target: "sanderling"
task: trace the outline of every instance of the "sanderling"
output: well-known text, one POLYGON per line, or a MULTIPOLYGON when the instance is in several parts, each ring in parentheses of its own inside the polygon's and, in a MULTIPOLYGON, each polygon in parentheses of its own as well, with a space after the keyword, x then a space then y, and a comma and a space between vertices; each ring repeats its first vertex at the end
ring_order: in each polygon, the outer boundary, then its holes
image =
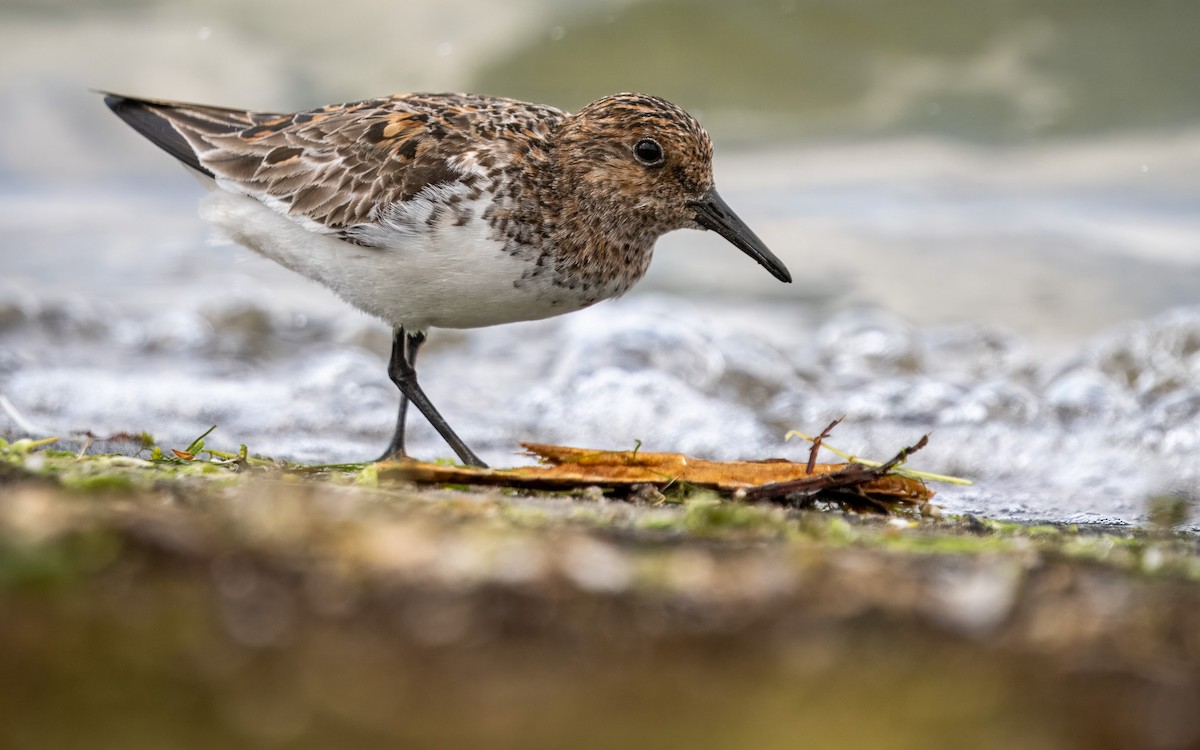
POLYGON ((387 372, 402 394, 394 434, 382 458, 403 457, 407 402, 413 402, 467 465, 485 465, 452 430, 417 383, 415 360, 429 328, 472 328, 555 316, 622 295, 647 272, 656 238, 677 228, 713 229, 784 282, 792 280, 785 266, 725 203, 713 186, 711 139, 685 110, 654 96, 626 93, 601 98, 572 114, 551 107, 495 97, 461 94, 404 94, 283 115, 106 94, 106 104, 129 125, 198 174, 210 189, 200 210, 225 236, 327 287, 353 305, 393 326, 393 347, 387 372))

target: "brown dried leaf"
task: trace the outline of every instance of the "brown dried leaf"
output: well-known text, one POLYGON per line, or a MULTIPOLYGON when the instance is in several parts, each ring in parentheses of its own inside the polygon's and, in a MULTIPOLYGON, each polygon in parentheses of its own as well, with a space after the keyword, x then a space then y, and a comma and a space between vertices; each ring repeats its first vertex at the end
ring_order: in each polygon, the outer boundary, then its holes
POLYGON ((657 453, 641 451, 600 451, 564 446, 523 443, 524 447, 542 461, 541 465, 508 469, 480 469, 407 461, 379 466, 379 477, 426 483, 491 485, 549 490, 570 490, 595 485, 619 489, 648 484, 663 489, 678 482, 728 493, 740 490, 752 490, 757 499, 780 501, 797 494, 812 496, 827 488, 837 490, 838 497, 830 498, 842 502, 848 493, 861 497, 869 507, 919 504, 927 501, 935 494, 918 480, 884 472, 866 471, 858 464, 813 464, 811 474, 806 464, 779 459, 721 462, 693 458, 676 453, 657 453), (787 492, 771 493, 770 485, 806 480, 808 484, 787 492))

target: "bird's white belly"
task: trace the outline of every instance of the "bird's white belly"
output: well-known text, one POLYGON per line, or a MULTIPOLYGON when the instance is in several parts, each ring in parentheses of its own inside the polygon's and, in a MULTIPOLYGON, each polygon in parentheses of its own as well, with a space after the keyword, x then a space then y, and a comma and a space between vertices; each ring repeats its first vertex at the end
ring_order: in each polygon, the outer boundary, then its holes
POLYGON ((504 244, 491 238, 478 210, 468 222, 460 227, 443 222, 414 231, 388 233, 386 247, 364 247, 312 231, 250 197, 215 188, 202 201, 201 214, 231 240, 248 247, 298 273, 327 286, 352 305, 393 325, 419 331, 429 327, 467 328, 538 319, 576 310, 589 304, 582 297, 553 286, 546 276, 519 281, 532 265, 507 253, 504 244))

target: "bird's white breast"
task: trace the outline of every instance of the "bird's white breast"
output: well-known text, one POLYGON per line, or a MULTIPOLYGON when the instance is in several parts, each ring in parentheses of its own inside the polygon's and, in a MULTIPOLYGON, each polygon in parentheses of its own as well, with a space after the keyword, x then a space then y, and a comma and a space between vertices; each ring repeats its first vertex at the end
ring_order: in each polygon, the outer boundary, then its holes
POLYGON ((519 282, 531 267, 530 261, 514 257, 503 242, 492 238, 490 225, 481 218, 489 197, 459 202, 460 213, 471 217, 460 226, 454 213, 442 212, 431 220, 439 196, 435 194, 407 201, 399 221, 382 222, 363 236, 379 246, 360 246, 313 230, 254 198, 214 186, 202 203, 201 214, 227 238, 248 247, 298 273, 326 285, 349 303, 393 325, 419 331, 429 327, 468 328, 549 317, 585 307, 585 301, 552 284, 548 275, 519 282))

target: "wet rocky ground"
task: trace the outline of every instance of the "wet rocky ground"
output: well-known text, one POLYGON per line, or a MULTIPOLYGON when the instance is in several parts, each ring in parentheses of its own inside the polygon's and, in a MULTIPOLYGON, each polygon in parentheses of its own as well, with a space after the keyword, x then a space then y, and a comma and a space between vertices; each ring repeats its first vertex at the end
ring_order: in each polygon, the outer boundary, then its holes
POLYGON ((862 516, 837 511, 744 505, 709 493, 683 491, 615 498, 592 489, 556 494, 405 485, 359 465, 317 469, 231 456, 183 462, 128 441, 121 456, 78 456, 25 442, 0 447, 0 745, 13 748, 466 747, 968 747, 1190 748, 1200 738, 1200 541, 1170 529, 1184 510, 1164 500, 1147 529, 1001 523, 970 515, 937 518, 862 516))

